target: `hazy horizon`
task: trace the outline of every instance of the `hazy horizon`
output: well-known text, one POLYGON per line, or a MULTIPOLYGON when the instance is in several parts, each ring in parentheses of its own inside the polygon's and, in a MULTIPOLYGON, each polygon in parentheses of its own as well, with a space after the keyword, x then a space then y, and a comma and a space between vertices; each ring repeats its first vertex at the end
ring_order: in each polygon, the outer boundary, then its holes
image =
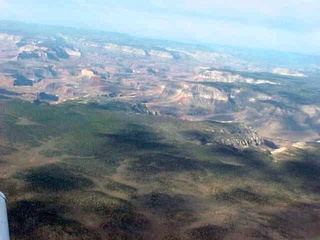
POLYGON ((0 0, 0 7, 1 19, 49 25, 55 25, 116 32, 127 33, 139 37, 154 38, 200 44, 213 44, 280 51, 313 54, 320 54, 320 29, 316 24, 320 19, 317 13, 320 9, 320 3, 314 0, 302 1, 295 0, 278 2, 274 0, 269 1, 247 0, 235 1, 229 0, 222 3, 215 0, 201 0, 197 1, 185 0, 178 0, 172 3, 167 0, 146 1, 140 0, 132 2, 127 0, 105 2, 101 0, 88 1, 84 0, 57 1, 53 3, 47 0, 39 2, 32 0, 28 1, 14 0, 0 0))

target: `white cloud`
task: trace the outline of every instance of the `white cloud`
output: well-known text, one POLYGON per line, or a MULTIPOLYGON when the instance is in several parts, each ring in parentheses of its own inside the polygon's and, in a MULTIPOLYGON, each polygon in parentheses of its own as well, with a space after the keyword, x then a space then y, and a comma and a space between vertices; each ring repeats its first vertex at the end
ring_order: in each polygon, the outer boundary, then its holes
POLYGON ((0 9, 4 9, 9 7, 9 5, 7 1, 5 0, 0 0, 0 9))

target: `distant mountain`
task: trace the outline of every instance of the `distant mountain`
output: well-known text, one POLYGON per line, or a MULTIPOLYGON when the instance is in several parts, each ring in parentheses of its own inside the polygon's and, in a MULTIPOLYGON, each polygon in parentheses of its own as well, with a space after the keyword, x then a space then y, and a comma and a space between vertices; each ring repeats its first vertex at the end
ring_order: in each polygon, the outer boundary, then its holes
POLYGON ((288 140, 315 140, 320 130, 319 117, 320 103, 317 96, 319 89, 317 69, 318 57, 276 52, 267 52, 216 46, 210 47, 157 40, 141 39, 122 34, 19 23, 1 21, 0 26, 0 46, 5 50, 0 53, 0 75, 3 80, 3 88, 9 91, 19 93, 16 97, 31 101, 39 101, 39 96, 54 96, 47 103, 61 103, 68 100, 89 101, 103 101, 107 99, 144 103, 150 112, 165 115, 171 115, 182 119, 195 121, 212 120, 226 122, 242 122, 252 126, 264 137, 288 140), (287 61, 287 65, 280 64, 280 61, 287 61), (279 60, 271 63, 275 57, 279 60), (297 63, 299 68, 292 67, 297 63), (302 60, 304 64, 299 65, 302 60))

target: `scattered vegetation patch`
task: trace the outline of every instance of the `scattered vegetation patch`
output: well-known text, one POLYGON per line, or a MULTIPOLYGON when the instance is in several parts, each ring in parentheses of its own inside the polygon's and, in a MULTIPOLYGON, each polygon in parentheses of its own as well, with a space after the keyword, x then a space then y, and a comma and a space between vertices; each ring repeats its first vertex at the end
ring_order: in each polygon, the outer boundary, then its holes
POLYGON ((8 213, 10 221, 9 221, 13 239, 25 239, 29 240, 34 239, 44 240, 63 239, 101 239, 97 232, 90 230, 79 223, 75 221, 66 219, 63 216, 64 213, 68 212, 68 208, 64 206, 56 204, 52 204, 35 200, 33 201, 19 201, 10 209, 8 213))
POLYGON ((1 155, 4 156, 9 155, 13 153, 18 151, 19 150, 13 147, 11 147, 0 145, 0 157, 1 155))
POLYGON ((195 213, 188 205, 190 198, 189 196, 177 195, 170 195, 165 193, 161 193, 153 192, 153 193, 141 196, 138 196, 138 201, 142 204, 144 208, 148 209, 152 212, 156 212, 158 217, 162 216, 166 220, 165 224, 168 225, 172 224, 178 226, 182 226, 190 224, 197 220, 195 213))
POLYGON ((63 152, 62 152, 58 150, 57 150, 47 149, 49 150, 44 150, 40 152, 40 154, 46 157, 51 158, 59 157, 63 156, 63 152))
POLYGON ((137 191, 137 189, 131 186, 130 186, 113 181, 109 181, 105 186, 106 189, 108 190, 115 191, 123 193, 130 195, 132 195, 136 193, 137 191))
POLYGON ((212 225, 208 225, 200 227, 191 230, 189 233, 190 239, 199 240, 197 239, 206 240, 218 240, 225 239, 223 238, 227 235, 228 231, 226 228, 218 226, 212 225))
POLYGON ((165 211, 169 211, 173 209, 176 209, 186 204, 186 200, 183 197, 179 196, 172 196, 165 193, 150 193, 152 194, 145 195, 138 197, 139 201, 142 201, 146 208, 157 209, 163 210, 165 211))
POLYGON ((90 106, 98 109, 102 109, 112 111, 121 111, 126 112, 130 111, 138 113, 149 113, 149 111, 145 105, 144 103, 140 103, 123 101, 107 101, 109 102, 99 103, 91 103, 90 106))
MULTIPOLYGON (((208 143, 214 142, 219 129, 228 129, 228 134, 237 134, 238 128, 233 131, 232 124, 227 125, 214 122, 186 122, 160 116, 154 116, 85 105, 74 102, 53 106, 39 106, 19 101, 5 100, 8 102, 0 102, 2 123, 0 139, 13 145, 0 145, 2 165, 8 164, 11 156, 6 156, 20 150, 11 146, 22 146, 24 152, 28 147, 41 146, 52 138, 55 145, 40 152, 43 157, 60 159, 59 163, 32 168, 19 172, 10 179, 0 179, 0 189, 8 196, 10 209, 9 216, 13 231, 12 235, 13 239, 143 239, 145 232, 153 229, 153 220, 169 228, 177 228, 172 232, 165 232, 163 236, 169 235, 167 239, 178 239, 185 233, 181 239, 223 239, 230 229, 222 227, 220 220, 213 219, 209 225, 198 226, 206 221, 201 217, 210 211, 218 211, 224 219, 232 219, 233 231, 243 231, 245 235, 252 228, 257 230, 256 238, 266 237, 258 232, 273 231, 288 239, 295 238, 288 231, 287 225, 302 231, 308 219, 317 219, 317 209, 311 206, 304 208, 294 205, 299 200, 318 201, 320 174, 318 163, 320 154, 318 150, 294 150, 288 159, 281 159, 277 163, 266 153, 251 149, 242 150, 208 143), (266 208, 276 211, 278 206, 291 205, 293 206, 281 215, 258 215, 257 211, 266 208), (314 208, 297 226, 289 220, 309 208, 314 208), (81 224, 87 221, 87 215, 97 219, 94 231, 85 227, 81 224), (16 125, 21 116, 37 124, 35 125, 16 125), (245 206, 241 218, 233 218, 232 213, 245 206), (132 186, 123 184, 120 178, 133 181, 132 186), (67 219, 63 216, 73 216, 74 211, 78 214, 75 220, 67 219), (121 196, 128 195, 128 201, 110 195, 121 196), (140 212, 147 212, 144 217, 140 212), (247 229, 247 224, 254 225, 247 229)), ((220 135, 227 134, 219 130, 220 135)))
POLYGON ((284 239, 317 239, 319 236, 320 212, 320 205, 317 203, 315 204, 298 203, 291 205, 286 209, 274 215, 271 215, 270 221, 268 222, 268 226, 279 233, 284 239))
POLYGON ((94 191, 73 191, 72 194, 63 196, 60 199, 60 201, 69 206, 83 211, 97 214, 100 216, 107 214, 111 211, 118 209, 127 208, 132 208, 131 204, 124 200, 117 198, 111 196, 102 192, 98 191, 94 191))
POLYGON ((112 197, 104 193, 96 191, 78 191, 64 199, 66 203, 71 205, 76 208, 89 213, 95 213, 100 220, 97 220, 99 224, 99 228, 107 239, 112 239, 116 237, 118 239, 142 239, 142 232, 150 228, 150 223, 148 219, 141 214, 137 213, 135 208, 127 201, 118 198, 112 197))
POLYGON ((245 201, 250 203, 261 204, 267 204, 268 202, 268 197, 264 196, 261 195, 256 193, 249 188, 243 189, 239 188, 226 192, 222 192, 215 195, 215 199, 219 200, 217 201, 226 202, 237 203, 245 201))
POLYGON ((104 176, 112 174, 116 169, 117 165, 115 163, 104 160, 98 159, 94 157, 71 157, 67 158, 64 158, 62 162, 58 164, 60 167, 68 170, 68 171, 83 175, 83 176, 90 177, 100 178, 104 176))

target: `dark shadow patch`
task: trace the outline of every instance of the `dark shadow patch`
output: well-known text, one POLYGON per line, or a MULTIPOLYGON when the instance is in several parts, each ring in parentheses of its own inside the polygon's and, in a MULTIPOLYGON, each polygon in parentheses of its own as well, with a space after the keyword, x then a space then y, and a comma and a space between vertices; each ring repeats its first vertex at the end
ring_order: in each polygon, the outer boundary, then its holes
POLYGON ((138 197, 138 201, 142 202, 145 208, 152 209, 156 209, 166 211, 171 211, 171 210, 180 208, 185 206, 187 202, 186 199, 181 196, 172 196, 168 194, 162 193, 152 193, 150 194, 149 194, 138 197))
POLYGON ((141 239, 141 233, 150 228, 150 223, 146 217, 141 214, 137 213, 135 207, 127 201, 119 198, 114 197, 99 191, 73 191, 71 195, 67 195, 63 197, 65 202, 72 207, 82 211, 83 214, 88 213, 97 215, 99 226, 99 231, 106 237, 103 239, 141 239))
POLYGON ((170 235, 165 237, 161 240, 181 240, 183 239, 178 236, 174 235, 170 235))
MULTIPOLYGON (((159 113, 163 115, 168 115, 172 116, 179 117, 183 114, 181 114, 181 109, 179 107, 171 106, 167 106, 159 105, 154 107, 155 108, 157 112, 161 112, 159 113)), ((151 99, 150 101, 152 101, 151 99)))
POLYGON ((21 178, 26 181, 32 190, 41 191, 45 190, 46 191, 69 191, 73 190, 89 188, 94 187, 94 183, 90 180, 84 177, 79 176, 62 168, 57 165, 53 164, 46 166, 32 169, 22 174, 21 178))
POLYGON ((145 113, 149 113, 149 111, 145 105, 146 104, 138 102, 118 101, 107 101, 109 102, 101 103, 90 103, 89 106, 96 109, 101 109, 111 111, 128 112, 145 113))
POLYGON ((218 175, 233 175, 236 177, 241 177, 246 176, 250 173, 249 169, 245 169, 244 167, 240 166, 233 165, 222 163, 215 163, 211 165, 211 168, 206 168, 208 169, 212 172, 218 175))
POLYGON ((307 191, 315 193, 320 193, 320 167, 319 163, 311 161, 289 161, 285 163, 285 169, 288 174, 297 179, 300 179, 302 182, 303 191, 307 191))
POLYGON ((1 156, 9 155, 13 153, 18 151, 16 148, 4 146, 2 145, 0 145, 0 156, 3 155, 1 156))
POLYGON ((271 158, 266 159, 267 155, 264 153, 249 149, 244 149, 246 150, 240 151, 238 156, 240 161, 241 162, 249 167, 254 168, 259 170, 268 169, 269 167, 269 165, 267 163, 267 161, 271 162, 272 160, 271 158))
POLYGON ((127 240, 136 239, 143 240, 142 233, 150 228, 151 224, 150 221, 141 214, 134 212, 132 208, 122 208, 120 209, 115 209, 109 212, 105 216, 105 221, 101 224, 100 229, 104 232, 108 239, 122 239, 127 240))
POLYGON ((289 161, 285 163, 285 166, 288 172, 289 173, 294 176, 298 178, 302 178, 306 180, 307 181, 316 181, 320 180, 320 166, 318 166, 318 164, 310 162, 300 161, 289 161))
POLYGON ((176 225, 177 227, 187 225, 198 220, 193 210, 188 206, 191 200, 189 196, 185 195, 170 195, 165 193, 161 193, 153 192, 153 193, 137 197, 137 201, 141 204, 144 209, 147 209, 161 219, 165 219, 166 222, 164 224, 176 225))
POLYGON ((264 152, 258 151, 251 149, 246 149, 242 151, 241 152, 238 158, 239 162, 240 162, 246 166, 247 173, 257 180, 262 180, 268 182, 274 182, 281 183, 287 185, 288 183, 286 179, 285 179, 283 175, 283 171, 273 166, 273 158, 269 155, 264 152))
POLYGON ((10 91, 9 91, 5 89, 0 88, 0 93, 1 95, 16 96, 21 96, 22 94, 21 93, 17 93, 10 91))
POLYGON ((270 237, 268 233, 269 232, 264 229, 257 229, 252 228, 248 229, 245 229, 243 233, 237 238, 240 239, 251 239, 268 240, 274 240, 274 238, 270 237))
POLYGON ((318 239, 320 236, 319 226, 320 226, 320 204, 312 204, 300 203, 291 206, 286 210, 282 211, 275 215, 271 216, 268 226, 279 233, 283 237, 287 239, 318 239))
POLYGON ((303 192, 319 194, 320 192, 320 157, 317 145, 313 145, 314 149, 313 150, 309 149, 299 149, 292 150, 293 154, 290 156, 290 160, 283 161, 281 164, 281 169, 282 173, 286 175, 286 177, 293 178, 293 182, 297 183, 301 188, 303 192))
POLYGON ((232 156, 236 157, 241 155, 241 151, 239 149, 229 146, 218 146, 213 148, 212 147, 212 152, 215 153, 228 156, 232 156))
POLYGON ((194 159, 168 154, 157 153, 153 154, 145 154, 137 160, 133 162, 129 170, 135 172, 142 174, 146 176, 151 176, 158 173, 169 172, 188 172, 197 171, 206 173, 207 172, 214 172, 218 174, 228 174, 243 175, 245 172, 241 166, 235 166, 227 164, 221 163, 216 163, 194 159))
POLYGON ((76 239, 101 239, 99 235, 93 231, 86 228, 76 221, 66 219, 61 216, 68 211, 67 207, 55 204, 51 204, 38 201, 21 201, 12 206, 8 213, 9 217, 10 229, 12 237, 16 239, 76 239), (37 231, 41 229, 45 231, 37 231))
POLYGON ((162 151, 171 147, 169 144, 163 143, 164 139, 153 131, 153 129, 143 126, 135 124, 130 124, 123 130, 116 134, 97 134, 99 137, 108 139, 110 143, 114 145, 116 149, 122 148, 125 151, 141 150, 146 151, 158 150, 162 151))
POLYGON ((33 101, 35 102, 33 103, 37 104, 46 103, 55 102, 59 100, 59 97, 56 95, 50 94, 45 92, 41 92, 37 94, 37 99, 33 101))
POLYGON ((20 74, 14 74, 16 75, 11 76, 15 78, 14 82, 14 86, 33 86, 33 81, 20 74))
POLYGON ((186 131, 180 132, 181 135, 188 140, 193 141, 197 141, 204 145, 205 144, 212 142, 212 136, 209 135, 205 133, 193 130, 194 131, 186 131))
POLYGON ((280 147, 278 146, 273 142, 270 140, 264 139, 264 144, 268 147, 272 149, 277 149, 280 147))
POLYGON ((227 235, 228 231, 226 228, 218 226, 212 225, 206 225, 208 226, 204 226, 193 229, 189 232, 190 239, 199 240, 218 240, 225 239, 223 238, 227 235))
POLYGON ((254 149, 249 149, 251 148, 241 150, 236 148, 226 146, 224 147, 213 148, 213 153, 216 153, 222 156, 232 157, 238 162, 244 165, 248 168, 259 170, 265 170, 269 168, 270 168, 270 164, 272 160, 265 152, 261 152, 254 149))
MULTIPOLYGON (((10 198, 13 198, 17 196, 19 197, 20 192, 21 190, 19 185, 19 181, 15 179, 11 178, 7 178, 5 179, 0 179, 0 186, 1 192, 3 192, 6 196, 10 196, 10 198)), ((1 162, 0 165, 1 167, 1 162)))
POLYGON ((214 196, 218 201, 225 202, 229 202, 234 203, 246 201, 247 202, 259 204, 267 204, 269 201, 268 197, 260 195, 252 191, 252 190, 248 188, 246 189, 238 188, 227 192, 223 192, 219 193, 214 196))
POLYGON ((288 185, 289 184, 284 177, 284 171, 273 165, 274 161, 272 157, 268 153, 264 152, 251 148, 244 149, 242 150, 233 148, 225 147, 221 147, 215 148, 212 151, 213 154, 217 154, 222 159, 226 157, 233 159, 237 163, 239 163, 241 167, 234 167, 234 169, 229 168, 229 169, 222 165, 219 167, 223 170, 224 168, 230 171, 221 171, 221 173, 227 174, 228 172, 235 175, 235 177, 250 177, 257 180, 270 182, 271 181, 288 185))

